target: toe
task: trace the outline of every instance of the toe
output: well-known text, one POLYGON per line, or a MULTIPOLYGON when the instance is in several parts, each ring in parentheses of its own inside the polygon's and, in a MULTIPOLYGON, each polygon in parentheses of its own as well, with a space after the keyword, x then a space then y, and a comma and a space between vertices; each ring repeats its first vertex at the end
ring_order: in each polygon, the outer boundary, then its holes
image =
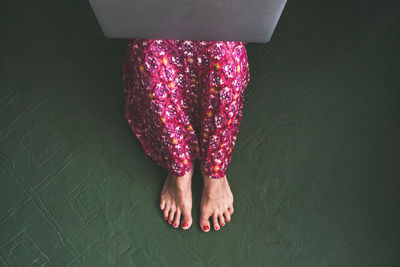
POLYGON ((161 200, 160 205, 160 209, 163 210, 164 210, 166 202, 165 200, 161 200))
POLYGON ((229 211, 225 211, 224 214, 224 216, 225 222, 229 223, 231 219, 230 212, 229 211))
POLYGON ((234 212, 234 210, 233 205, 232 205, 228 207, 228 210, 230 213, 231 216, 234 212))
POLYGON ((181 211, 178 209, 175 214, 175 218, 173 223, 173 227, 175 228, 178 228, 180 223, 181 211))
POLYGON ((225 224, 225 222, 223 214, 220 214, 218 218, 219 218, 219 223, 222 228, 225 224))
POLYGON ((218 215, 216 214, 215 213, 212 217, 213 222, 213 226, 216 231, 218 231, 220 228, 220 226, 218 222, 218 215))
POLYGON ((204 232, 209 232, 210 230, 210 226, 209 219, 210 215, 206 214, 202 214, 200 218, 200 226, 204 232))
POLYGON ((192 224, 192 217, 190 213, 191 212, 185 211, 183 211, 182 226, 182 228, 186 230, 186 229, 190 228, 190 227, 192 224))
POLYGON ((175 208, 171 208, 168 219, 168 223, 171 224, 173 223, 171 222, 173 222, 176 210, 175 208))
POLYGON ((168 220, 170 208, 169 204, 168 206, 167 204, 163 211, 163 216, 165 220, 168 220))

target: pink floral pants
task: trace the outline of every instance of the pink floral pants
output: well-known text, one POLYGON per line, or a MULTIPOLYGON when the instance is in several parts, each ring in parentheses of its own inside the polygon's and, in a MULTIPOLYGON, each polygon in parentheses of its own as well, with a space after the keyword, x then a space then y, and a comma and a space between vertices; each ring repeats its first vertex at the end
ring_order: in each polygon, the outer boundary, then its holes
POLYGON ((242 116, 242 111, 244 99, 244 92, 250 80, 249 67, 245 42, 219 41, 136 39, 129 39, 126 47, 122 70, 123 74, 122 78, 125 103, 125 117, 131 129, 138 139, 146 155, 155 161, 157 165, 166 169, 176 176, 182 176, 191 169, 195 159, 201 160, 201 168, 203 173, 212 178, 221 178, 225 175, 237 137, 242 116))

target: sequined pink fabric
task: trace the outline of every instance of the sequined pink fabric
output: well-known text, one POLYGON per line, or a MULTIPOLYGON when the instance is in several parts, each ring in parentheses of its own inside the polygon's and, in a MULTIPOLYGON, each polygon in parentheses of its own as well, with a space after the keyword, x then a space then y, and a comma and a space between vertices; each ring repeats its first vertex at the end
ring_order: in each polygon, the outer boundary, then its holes
POLYGON ((122 69, 123 73, 122 77, 125 103, 125 117, 131 129, 139 141, 146 155, 153 159, 158 166, 165 168, 176 176, 183 176, 191 167, 195 159, 201 160, 202 172, 212 178, 221 178, 225 175, 237 137, 242 116, 242 111, 244 99, 244 92, 250 80, 249 67, 245 42, 221 41, 170 40, 144 39, 129 39, 126 47, 122 69))

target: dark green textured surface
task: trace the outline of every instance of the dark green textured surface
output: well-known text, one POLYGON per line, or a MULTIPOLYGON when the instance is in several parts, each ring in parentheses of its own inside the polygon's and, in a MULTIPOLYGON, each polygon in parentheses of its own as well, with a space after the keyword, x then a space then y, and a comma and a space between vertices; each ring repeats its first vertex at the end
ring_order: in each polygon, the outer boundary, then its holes
POLYGON ((167 171, 158 167, 146 156, 124 119, 121 74, 122 61, 126 40, 104 39, 88 1, 18 1, 4 0, 0 4, 0 266, 400 266, 399 200, 400 156, 400 103, 399 62, 400 32, 399 5, 394 1, 288 1, 270 43, 264 44, 247 44, 251 80, 247 90, 241 129, 227 174, 235 199, 235 212, 230 223, 218 232, 203 233, 198 225, 202 183, 197 162, 193 187, 193 209, 194 223, 189 231, 175 230, 163 220, 158 205, 160 190, 167 171))

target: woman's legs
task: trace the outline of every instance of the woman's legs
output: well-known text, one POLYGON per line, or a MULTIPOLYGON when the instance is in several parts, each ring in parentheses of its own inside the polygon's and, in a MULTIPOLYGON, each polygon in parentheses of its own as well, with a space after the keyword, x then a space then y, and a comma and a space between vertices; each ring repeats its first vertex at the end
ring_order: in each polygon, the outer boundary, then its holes
POLYGON ((145 152, 149 156, 160 166, 169 170, 172 175, 179 177, 184 175, 192 169, 195 153, 200 153, 197 138, 188 116, 190 107, 188 102, 186 80, 184 70, 185 64, 184 59, 176 49, 175 45, 165 40, 138 39, 129 41, 126 51, 123 68, 124 89, 126 102, 125 111, 125 117, 145 152))
POLYGON ((200 151, 195 132, 188 116, 191 105, 188 101, 184 59, 176 48, 174 43, 166 40, 137 39, 129 41, 126 50, 123 68, 123 82, 126 105, 125 110, 125 117, 147 155, 158 165, 170 171, 165 181, 161 194, 160 207, 166 220, 176 228, 180 225, 182 216, 182 228, 187 229, 192 225, 191 207, 192 209, 191 180, 193 172, 193 159, 200 151))
POLYGON ((201 131, 200 146, 202 150, 202 170, 204 174, 212 178, 220 178, 224 177, 231 158, 237 137, 242 116, 242 112, 244 101, 244 92, 249 82, 250 78, 247 57, 247 53, 244 45, 239 42, 217 42, 206 49, 207 56, 209 60, 204 66, 201 81, 202 98, 201 109, 201 131))
POLYGON ((242 112, 244 101, 244 92, 250 80, 247 55, 247 52, 243 44, 239 42, 217 42, 207 48, 206 52, 208 60, 204 66, 204 71, 202 75, 201 132, 200 144, 202 152, 202 162, 201 166, 204 186, 201 203, 201 210, 200 227, 207 233, 210 229, 209 217, 212 218, 214 229, 217 230, 231 220, 231 216, 234 211, 233 204, 233 195, 226 176, 226 171, 230 161, 237 137, 242 116, 242 112))
POLYGON ((208 225, 208 218, 213 215, 215 229, 219 229, 218 220, 222 226, 225 219, 228 223, 233 210, 233 198, 225 174, 236 140, 242 114, 244 91, 249 81, 249 72, 245 47, 241 42, 223 42, 138 39, 130 40, 126 49, 123 67, 123 81, 125 101, 125 117, 147 155, 151 157, 158 165, 170 171, 163 188, 160 205, 166 219, 179 225, 180 215, 184 215, 182 220, 190 225, 182 226, 185 230, 192 224, 191 211, 191 193, 190 186, 194 159, 200 159, 204 182, 201 226, 208 225), (214 201, 217 194, 221 201, 214 201))

